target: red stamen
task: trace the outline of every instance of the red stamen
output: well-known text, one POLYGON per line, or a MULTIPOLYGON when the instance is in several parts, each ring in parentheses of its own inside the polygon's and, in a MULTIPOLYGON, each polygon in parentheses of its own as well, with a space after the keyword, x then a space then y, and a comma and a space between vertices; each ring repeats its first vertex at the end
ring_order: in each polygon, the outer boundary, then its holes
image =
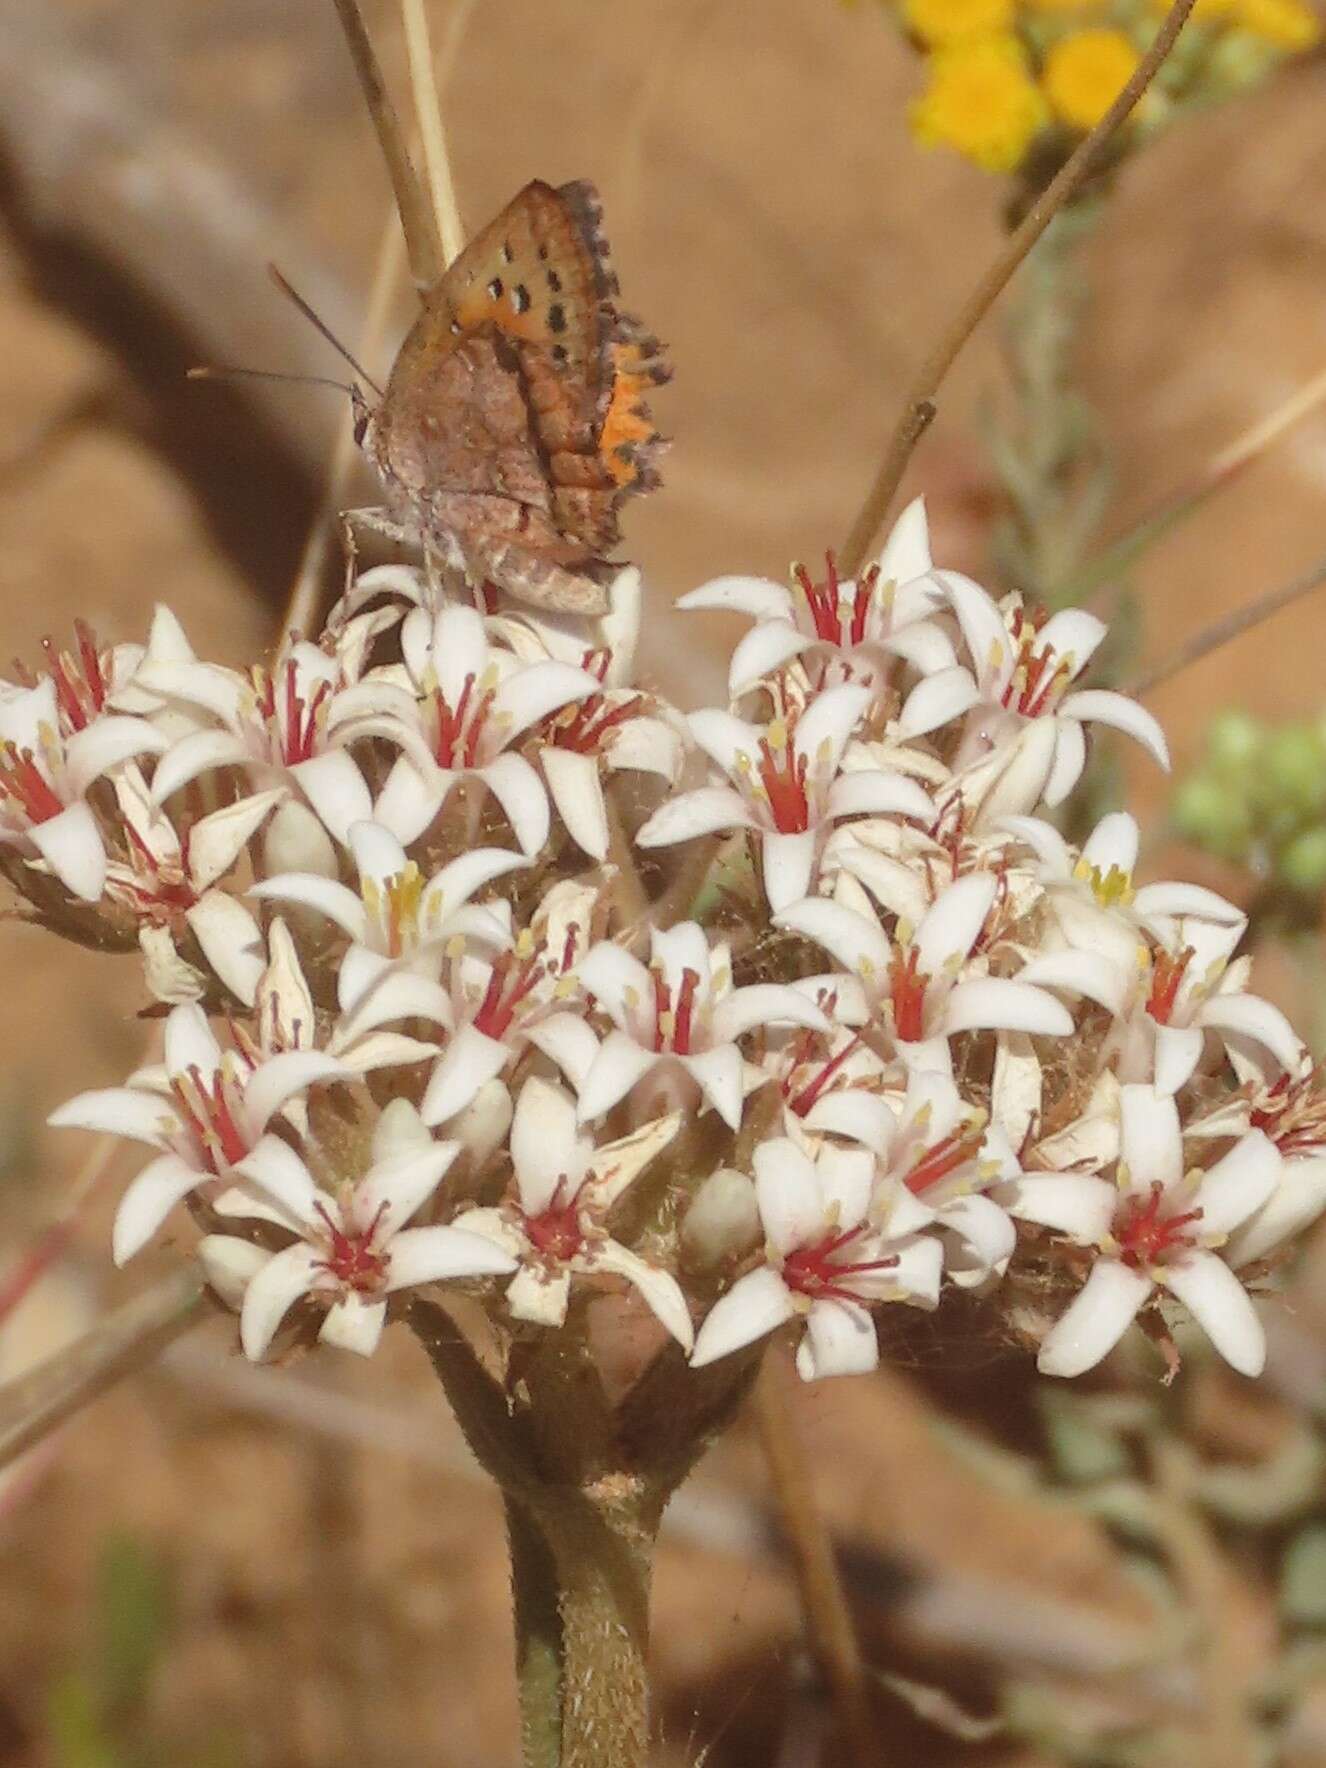
MULTIPOLYGON (((855 1034, 840 1051, 821 1065, 818 1072, 796 1096, 787 1100, 790 1109, 798 1116, 805 1117, 825 1091, 836 1074, 860 1045, 861 1039, 855 1034)), ((808 1031, 807 1039, 812 1041, 817 1034, 808 1031)))
POLYGON ((1161 950, 1155 954, 1151 988, 1146 1004, 1146 1011, 1159 1024, 1169 1025, 1175 1006, 1179 990, 1188 966, 1195 954, 1193 947, 1184 947, 1175 957, 1161 950))
POLYGON ((38 766, 32 749, 20 749, 12 742, 0 741, 0 795, 6 796, 18 804, 31 823, 38 824, 48 821, 61 813, 65 807, 38 766))
POLYGON ((871 1274, 896 1267, 899 1261, 896 1255, 870 1260, 840 1260, 837 1255, 868 1234, 869 1230, 862 1226, 829 1237, 811 1246, 798 1248, 786 1257, 782 1266, 782 1275, 789 1288, 812 1299, 861 1300, 859 1294, 851 1287, 852 1281, 871 1274))
POLYGON ((695 1000, 700 978, 695 970, 688 968, 683 970, 678 997, 673 1034, 673 1049, 678 1054, 690 1054, 695 1000))
POLYGON ((919 971, 919 952, 915 946, 896 948, 890 962, 890 989, 896 1039, 905 1042, 918 1042, 924 1037, 924 1008, 929 978, 919 971))
POLYGON ((318 1267, 326 1271, 344 1286, 360 1293, 376 1292, 386 1275, 387 1260, 384 1254, 373 1250, 372 1244, 387 1207, 385 1202, 380 1205, 367 1229, 351 1234, 338 1227, 323 1204, 319 1202, 313 1207, 326 1226, 329 1238, 329 1256, 318 1262, 318 1267))
POLYGON ((580 1251, 584 1241, 577 1198, 573 1196, 567 1201, 562 1201, 568 1183, 564 1174, 559 1180, 551 1200, 542 1212, 535 1216, 523 1215, 524 1230, 532 1245, 543 1257, 555 1262, 567 1262, 580 1251))
POLYGON ((513 951, 499 954, 494 961, 485 995, 473 1022, 475 1029, 499 1042, 508 1034, 518 1008, 538 983, 544 971, 536 955, 521 960, 513 951))
POLYGON ((984 1128, 977 1128, 963 1133, 953 1133, 939 1141, 923 1152, 904 1180, 908 1188, 914 1195, 920 1195, 975 1157, 981 1146, 984 1135, 984 1128))
POLYGON ((797 753, 792 740, 792 730, 789 724, 785 745, 776 754, 767 738, 761 740, 759 747, 761 759, 758 771, 766 794, 770 812, 775 828, 781 833, 803 833, 809 828, 810 810, 806 788, 808 758, 797 753))
POLYGON ((1203 1213, 1200 1208, 1167 1217, 1161 1214, 1165 1198, 1164 1187, 1156 1181, 1145 1199, 1134 1197, 1125 1198, 1115 1219, 1113 1234, 1121 1248, 1120 1257, 1125 1264, 1133 1268, 1155 1264, 1174 1251, 1191 1248, 1196 1237, 1188 1231, 1190 1224, 1200 1220, 1203 1213))

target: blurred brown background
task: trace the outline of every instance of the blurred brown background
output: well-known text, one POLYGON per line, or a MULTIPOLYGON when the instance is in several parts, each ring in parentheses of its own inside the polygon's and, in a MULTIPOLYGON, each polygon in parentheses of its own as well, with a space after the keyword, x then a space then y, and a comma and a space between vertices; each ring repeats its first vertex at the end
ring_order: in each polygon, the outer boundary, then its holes
MULTIPOLYGON (((355 339, 387 211, 386 183, 326 0, 0 0, 0 654, 28 657, 81 613, 106 637, 140 636, 154 599, 170 601, 202 653, 239 663, 272 639, 343 405, 317 388, 188 386, 182 370, 198 360, 337 373, 338 364, 266 281, 274 257, 343 337, 355 339)), ((463 214, 478 226, 529 176, 599 182, 627 299, 670 344, 677 378, 657 404, 674 444, 664 493, 628 513, 628 546, 646 569, 655 618, 646 665, 686 703, 722 683, 719 622, 668 612, 676 593, 735 568, 774 574, 840 540, 870 477, 907 371, 1000 238, 997 187, 958 160, 919 154, 904 125, 916 69, 877 8, 828 0, 481 1, 469 8, 446 101, 463 214)), ((90 1593, 109 1530, 125 1530, 165 1569, 173 1616, 141 1720, 146 1763, 484 1768, 513 1759, 514 1732, 499 1504, 477 1479, 408 1341, 362 1369, 331 1361, 266 1375, 238 1369, 213 1326, 67 1432, 53 1461, 5 1494, 0 1553, 0 1761, 129 1768, 51 1745, 50 1704, 95 1648, 90 1593)), ((1315 59, 1243 101, 1186 123, 1129 170, 1097 246, 1095 311, 1083 373, 1117 450, 1119 527, 1326 364, 1326 61, 1315 59)), ((979 1479, 931 1430, 932 1400, 1016 1444, 1028 1433, 1026 1360, 989 1343, 953 1358, 909 1339, 900 1374, 808 1394, 803 1422, 824 1455, 825 1501, 850 1543, 871 1655, 984 1699, 1005 1669, 1086 1677, 1138 1650, 1139 1604, 1095 1525, 979 1479)), ((740 1438, 713 1460, 663 1554, 656 1606, 663 1763, 813 1763, 820 1713, 799 1647, 794 1598, 763 1518, 759 1458, 740 1438)), ((52 1215, 82 1152, 39 1127, 57 1099, 125 1073, 144 1049, 134 967, 0 928, 0 1233, 11 1252, 52 1215)), ((1326 417, 1317 417, 1151 558, 1142 573, 1152 653, 1308 565, 1326 549, 1326 417)), ((1204 713, 1228 699, 1274 714, 1320 706, 1326 595, 1187 674, 1155 699, 1181 760, 1192 754, 1204 713)), ((940 558, 980 572, 990 491, 972 420, 998 383, 998 331, 990 326, 964 356, 913 476, 929 493, 940 558)), ((112 1280, 97 1207, 61 1290, 7 1335, 5 1368, 147 1274, 112 1280)), ((961 1745, 881 1701, 882 1762, 1027 1763, 1045 1759, 1018 1747, 961 1745)), ((1284 1425, 1275 1403, 1201 1375, 1188 1403, 1260 1443, 1284 1425)), ((1250 1680, 1268 1633, 1254 1590, 1214 1591, 1250 1680)), ((366 7, 392 74, 401 71, 396 14, 366 7)), ((1192 1707, 1192 1683, 1127 1696, 1192 1707)), ((1326 1761, 1324 1723, 1292 1760, 1326 1761)), ((1160 810, 1159 782, 1138 775, 1146 806, 1160 810)))

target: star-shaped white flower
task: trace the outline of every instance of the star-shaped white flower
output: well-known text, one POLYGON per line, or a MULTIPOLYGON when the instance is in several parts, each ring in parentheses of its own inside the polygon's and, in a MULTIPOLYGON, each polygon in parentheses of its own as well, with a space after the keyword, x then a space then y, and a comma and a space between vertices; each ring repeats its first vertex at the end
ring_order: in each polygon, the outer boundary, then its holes
POLYGON ((349 1077, 341 1063, 317 1051, 287 1052, 256 1062, 233 1050, 223 1052, 200 1006, 184 1003, 171 1011, 165 1023, 164 1063, 138 1070, 124 1086, 82 1093, 54 1111, 47 1121, 54 1127, 75 1127, 126 1137, 162 1151, 128 1186, 116 1215, 112 1233, 113 1255, 121 1265, 153 1237, 174 1205, 200 1186, 214 1193, 217 1180, 231 1181, 234 1171, 252 1151, 274 1117, 311 1086, 349 1077))
POLYGON ((581 1121, 598 1119, 650 1076, 667 1085, 683 1080, 682 1096, 696 1088, 733 1131, 740 1126, 744 1093, 744 1062, 736 1040, 757 1025, 777 1023, 829 1028, 822 1011, 792 987, 770 984, 733 989, 728 947, 711 943, 697 923, 683 923, 668 930, 652 929, 649 967, 607 940, 594 946, 580 965, 579 984, 612 1019, 614 1026, 583 1070, 583 1079, 569 1073, 578 1090, 581 1121))
POLYGON ((152 780, 153 797, 161 804, 194 779, 219 768, 234 767, 243 771, 258 792, 282 785, 305 800, 334 839, 343 843, 351 825, 372 815, 368 784, 349 750, 337 701, 354 679, 352 671, 361 651, 352 632, 341 647, 330 651, 297 638, 289 640, 270 668, 259 667, 243 672, 195 660, 146 660, 135 675, 135 689, 159 695, 167 705, 183 705, 210 716, 214 722, 180 737, 161 759, 152 780))
POLYGON ((796 570, 792 589, 763 578, 736 576, 719 577, 682 596, 676 605, 682 610, 711 609, 749 614, 757 623, 733 652, 729 674, 729 692, 735 700, 796 657, 819 687, 851 681, 875 690, 888 683, 892 664, 901 659, 927 675, 956 664, 952 643, 931 617, 944 606, 944 594, 933 573, 924 500, 918 497, 900 516, 879 559, 856 579, 839 579, 832 555, 827 556, 825 581, 817 583, 802 566, 796 570))
MULTIPOLYGON (((242 1347, 250 1360, 261 1360, 290 1308, 304 1296, 327 1309, 318 1335, 322 1341, 368 1356, 376 1349, 385 1324, 389 1296, 402 1289, 446 1280, 507 1274, 516 1261, 491 1240, 453 1226, 406 1226, 434 1193, 459 1151, 459 1144, 403 1134, 398 1119, 413 1110, 399 1100, 383 1118, 389 1133, 376 1139, 373 1164, 361 1176, 331 1192, 318 1186, 301 1156, 281 1138, 267 1136, 236 1169, 249 1191, 235 1190, 218 1201, 218 1214, 270 1222, 296 1236, 293 1244, 268 1256, 244 1283, 240 1326, 242 1347)), ((251 1261, 246 1242, 224 1234, 204 1237, 199 1249, 205 1271, 215 1271, 223 1292, 232 1286, 233 1273, 251 1261)))
POLYGON ((923 790, 904 775, 869 769, 844 769, 844 753, 871 701, 867 688, 841 684, 813 695, 803 709, 760 726, 713 708, 690 715, 692 736, 731 783, 709 785, 669 799, 648 820, 635 838, 642 848, 662 847, 718 831, 746 827, 757 834, 763 887, 772 909, 782 909, 811 892, 826 841, 835 825, 846 817, 897 816, 933 821, 935 806, 923 790))
POLYGON ((377 735, 402 751, 374 805, 373 818, 408 845, 432 824, 454 787, 473 778, 498 801, 524 853, 533 855, 546 845, 550 824, 549 799, 536 769, 514 746, 550 713, 598 693, 599 681, 586 671, 552 659, 529 663, 490 643, 482 616, 475 609, 450 604, 431 616, 418 608, 406 616, 400 633, 408 687, 368 680, 343 695, 339 708, 352 736, 377 735))
POLYGON ((948 1071, 947 1039, 962 1031, 1001 1029, 1067 1037, 1073 1029, 1072 1015, 1050 993, 1020 980, 989 976, 975 954, 998 895, 998 879, 991 873, 976 873, 956 880, 941 892, 909 937, 903 927, 892 941, 878 920, 824 899, 806 899, 775 917, 777 925, 807 936, 844 965, 849 974, 826 981, 839 995, 838 1017, 845 1023, 878 1026, 907 1066, 948 1071))
POLYGON ((1000 1199, 1014 1216, 1063 1233, 1097 1251, 1086 1283, 1042 1343, 1037 1364, 1042 1373, 1070 1377, 1090 1369, 1111 1351, 1137 1316, 1162 1289, 1181 1302, 1228 1363, 1246 1376, 1260 1373, 1265 1357, 1264 1331, 1245 1289, 1217 1249, 1270 1199, 1280 1175, 1280 1157, 1268 1137, 1252 1130, 1209 1170, 1185 1170, 1181 1125, 1174 1099, 1143 1084, 1121 1088, 1119 1157, 1115 1181, 1091 1173, 1027 1174, 998 1188, 1000 1199))
POLYGON ((145 721, 137 717, 98 713, 67 735, 56 680, 48 675, 31 687, 15 688, 0 697, 0 845, 11 846, 30 863, 38 863, 80 901, 98 902, 106 880, 107 854, 102 830, 86 795, 95 781, 136 756, 161 752, 166 740, 145 721))
POLYGON ((998 804, 990 804, 987 815, 1030 812, 1040 800, 1052 807, 1062 802, 1080 778, 1086 759, 1085 723, 1112 725, 1139 741, 1162 767, 1169 768, 1168 749, 1159 723, 1133 700, 1115 691, 1073 688, 1108 631, 1103 622, 1083 610, 1065 609, 1043 620, 1014 594, 998 605, 976 583, 956 572, 937 573, 961 628, 971 666, 942 671, 926 679, 909 700, 901 734, 915 737, 965 717, 964 736, 955 761, 955 789, 971 796, 990 794, 997 780, 998 804))
POLYGON ((489 910, 470 901, 475 892, 499 876, 529 864, 519 853, 483 847, 463 853, 426 880, 394 835, 376 823, 362 822, 351 827, 346 837, 360 877, 357 892, 333 879, 302 873, 283 874, 260 881, 250 893, 260 899, 296 903, 323 913, 351 937, 352 945, 342 961, 343 995, 347 1005, 389 965, 405 964, 435 978, 440 970, 443 945, 452 938, 480 937, 499 949, 510 941, 505 925, 489 910))
POLYGON ((789 1139, 776 1138, 758 1145, 754 1156, 756 1196, 766 1241, 762 1262, 742 1276, 716 1303, 699 1328, 691 1364, 699 1368, 759 1340, 786 1322, 801 1316, 806 1328, 797 1352, 797 1368, 804 1380, 869 1371, 878 1363, 878 1345, 870 1309, 884 1301, 905 1301, 928 1308, 937 1305, 942 1262, 940 1241, 910 1228, 871 1222, 870 1213, 875 1196, 875 1157, 867 1150, 825 1146, 814 1161, 789 1139))
POLYGON ((624 1192, 673 1139, 683 1121, 679 1113, 651 1122, 620 1140, 600 1146, 579 1128, 574 1100, 560 1088, 533 1077, 521 1088, 509 1136, 514 1176, 509 1198, 499 1207, 472 1209, 456 1218, 456 1228, 489 1239, 520 1264, 505 1296, 514 1317, 557 1327, 565 1321, 573 1283, 577 1278, 614 1277, 628 1281, 671 1336, 689 1351, 694 1333, 685 1297, 675 1278, 613 1239, 605 1223, 624 1192))

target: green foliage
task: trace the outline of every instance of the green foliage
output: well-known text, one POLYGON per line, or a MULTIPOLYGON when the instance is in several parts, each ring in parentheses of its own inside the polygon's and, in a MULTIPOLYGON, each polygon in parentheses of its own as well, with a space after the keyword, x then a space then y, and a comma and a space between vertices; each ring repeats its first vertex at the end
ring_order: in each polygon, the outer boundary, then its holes
POLYGON ((1249 868, 1290 920, 1315 919, 1326 884, 1326 723, 1319 719, 1268 725, 1241 710, 1225 709, 1209 725, 1204 752, 1196 767, 1178 783, 1171 806, 1176 832, 1213 855, 1249 868))

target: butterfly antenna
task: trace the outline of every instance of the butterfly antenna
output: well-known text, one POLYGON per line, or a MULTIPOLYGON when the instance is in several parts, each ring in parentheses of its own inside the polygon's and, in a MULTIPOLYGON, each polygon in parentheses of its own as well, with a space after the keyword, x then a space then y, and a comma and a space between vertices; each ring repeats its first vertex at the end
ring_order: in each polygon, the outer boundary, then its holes
POLYGON ((380 399, 384 396, 382 388, 348 349, 334 334, 312 307, 296 290, 275 264, 268 264, 268 272, 275 284, 332 347, 355 371, 380 399))
POLYGON ((327 386, 353 397, 356 391, 354 386, 325 376, 241 367, 204 365, 188 368, 186 378, 193 380, 216 380, 249 379, 327 386))

